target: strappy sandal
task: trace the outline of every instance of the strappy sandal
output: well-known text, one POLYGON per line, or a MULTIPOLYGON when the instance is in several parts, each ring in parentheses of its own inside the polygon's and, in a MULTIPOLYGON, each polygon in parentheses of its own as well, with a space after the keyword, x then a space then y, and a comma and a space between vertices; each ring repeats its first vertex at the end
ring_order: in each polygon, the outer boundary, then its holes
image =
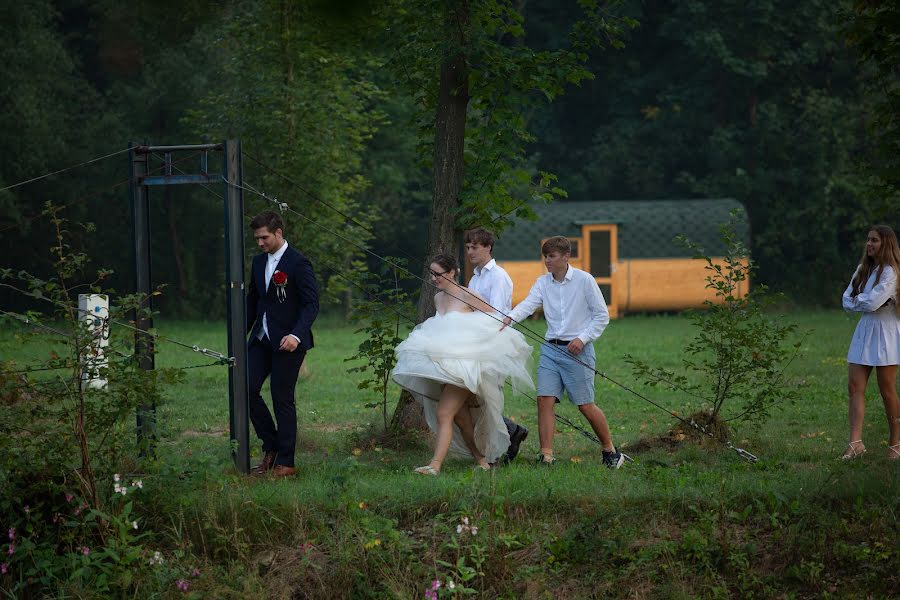
POLYGON ((900 443, 893 445, 888 445, 888 449, 892 452, 888 454, 888 460, 896 460, 900 459, 900 443))
POLYGON ((439 467, 437 470, 429 464, 429 465, 418 467, 414 469, 414 473, 421 475, 430 476, 438 476, 440 473, 439 467))
POLYGON ((862 444, 862 440, 857 440, 849 442, 847 449, 841 457, 842 460, 851 460, 857 458, 861 456, 866 452, 866 448, 864 446, 860 449, 853 444, 862 444))

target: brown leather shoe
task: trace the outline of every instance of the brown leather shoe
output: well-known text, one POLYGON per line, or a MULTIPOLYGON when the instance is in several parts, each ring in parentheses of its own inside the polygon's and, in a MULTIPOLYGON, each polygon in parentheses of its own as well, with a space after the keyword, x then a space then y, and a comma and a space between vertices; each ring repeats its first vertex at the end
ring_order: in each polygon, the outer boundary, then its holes
POLYGON ((296 475, 296 468, 284 465, 276 465, 271 471, 271 476, 280 478, 285 477, 290 477, 296 475))
POLYGON ((270 451, 265 453, 260 463, 252 468, 250 471, 250 475, 263 475, 272 470, 275 460, 277 456, 277 452, 273 451, 270 451))

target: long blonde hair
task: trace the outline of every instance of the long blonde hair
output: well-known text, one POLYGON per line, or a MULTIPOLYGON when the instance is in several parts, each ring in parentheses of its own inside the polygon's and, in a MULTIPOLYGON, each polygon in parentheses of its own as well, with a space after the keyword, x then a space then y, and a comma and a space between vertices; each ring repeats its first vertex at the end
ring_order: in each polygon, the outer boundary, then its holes
MULTIPOLYGON (((881 249, 875 257, 869 257, 864 248, 857 275, 852 280, 852 297, 857 296, 864 288, 871 274, 877 269, 875 284, 876 286, 879 282, 885 266, 891 266, 894 272, 897 281, 895 293, 895 298, 900 298, 900 245, 893 229, 886 225, 874 225, 868 231, 874 231, 881 237, 881 249)), ((900 315, 900 304, 895 301, 895 308, 900 315)))

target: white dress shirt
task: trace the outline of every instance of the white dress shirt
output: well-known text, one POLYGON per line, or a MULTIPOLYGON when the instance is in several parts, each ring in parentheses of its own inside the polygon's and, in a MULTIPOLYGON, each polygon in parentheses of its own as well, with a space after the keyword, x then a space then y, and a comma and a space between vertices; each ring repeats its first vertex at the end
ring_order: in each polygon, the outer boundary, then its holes
POLYGON ((469 281, 468 288, 476 292, 483 297, 485 301, 495 309, 506 315, 511 310, 513 285, 512 280, 504 269, 492 258, 489 262, 479 268, 475 268, 473 276, 469 281))
POLYGON ((606 303, 593 275, 569 265, 564 278, 561 282, 555 280, 550 272, 539 277, 531 289, 527 297, 508 314, 514 321, 518 322, 528 317, 538 308, 542 306, 547 325, 546 339, 554 339, 570 341, 578 337, 586 346, 599 338, 609 322, 609 315, 606 303))
MULTIPOLYGON (((285 240, 281 247, 276 252, 268 254, 265 272, 265 280, 266 292, 267 292, 273 275, 281 258, 288 248, 288 242, 285 240)), ((265 313, 263 314, 262 329, 262 335, 269 337, 267 325, 267 317, 265 313)))

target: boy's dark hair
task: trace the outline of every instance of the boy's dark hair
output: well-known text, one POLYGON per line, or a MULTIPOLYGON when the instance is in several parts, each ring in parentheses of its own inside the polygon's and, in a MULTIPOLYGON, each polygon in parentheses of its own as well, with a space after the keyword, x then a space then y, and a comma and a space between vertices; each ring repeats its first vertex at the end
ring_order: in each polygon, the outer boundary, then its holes
POLYGON ((466 231, 464 235, 464 243, 471 243, 489 247, 492 252, 495 241, 494 233, 481 227, 472 229, 466 231))
POLYGON ((285 230, 284 222, 282 218, 278 213, 271 211, 266 211, 259 214, 253 218, 249 225, 252 230, 255 230, 264 227, 271 233, 275 233, 277 229, 281 229, 283 234, 285 230))

